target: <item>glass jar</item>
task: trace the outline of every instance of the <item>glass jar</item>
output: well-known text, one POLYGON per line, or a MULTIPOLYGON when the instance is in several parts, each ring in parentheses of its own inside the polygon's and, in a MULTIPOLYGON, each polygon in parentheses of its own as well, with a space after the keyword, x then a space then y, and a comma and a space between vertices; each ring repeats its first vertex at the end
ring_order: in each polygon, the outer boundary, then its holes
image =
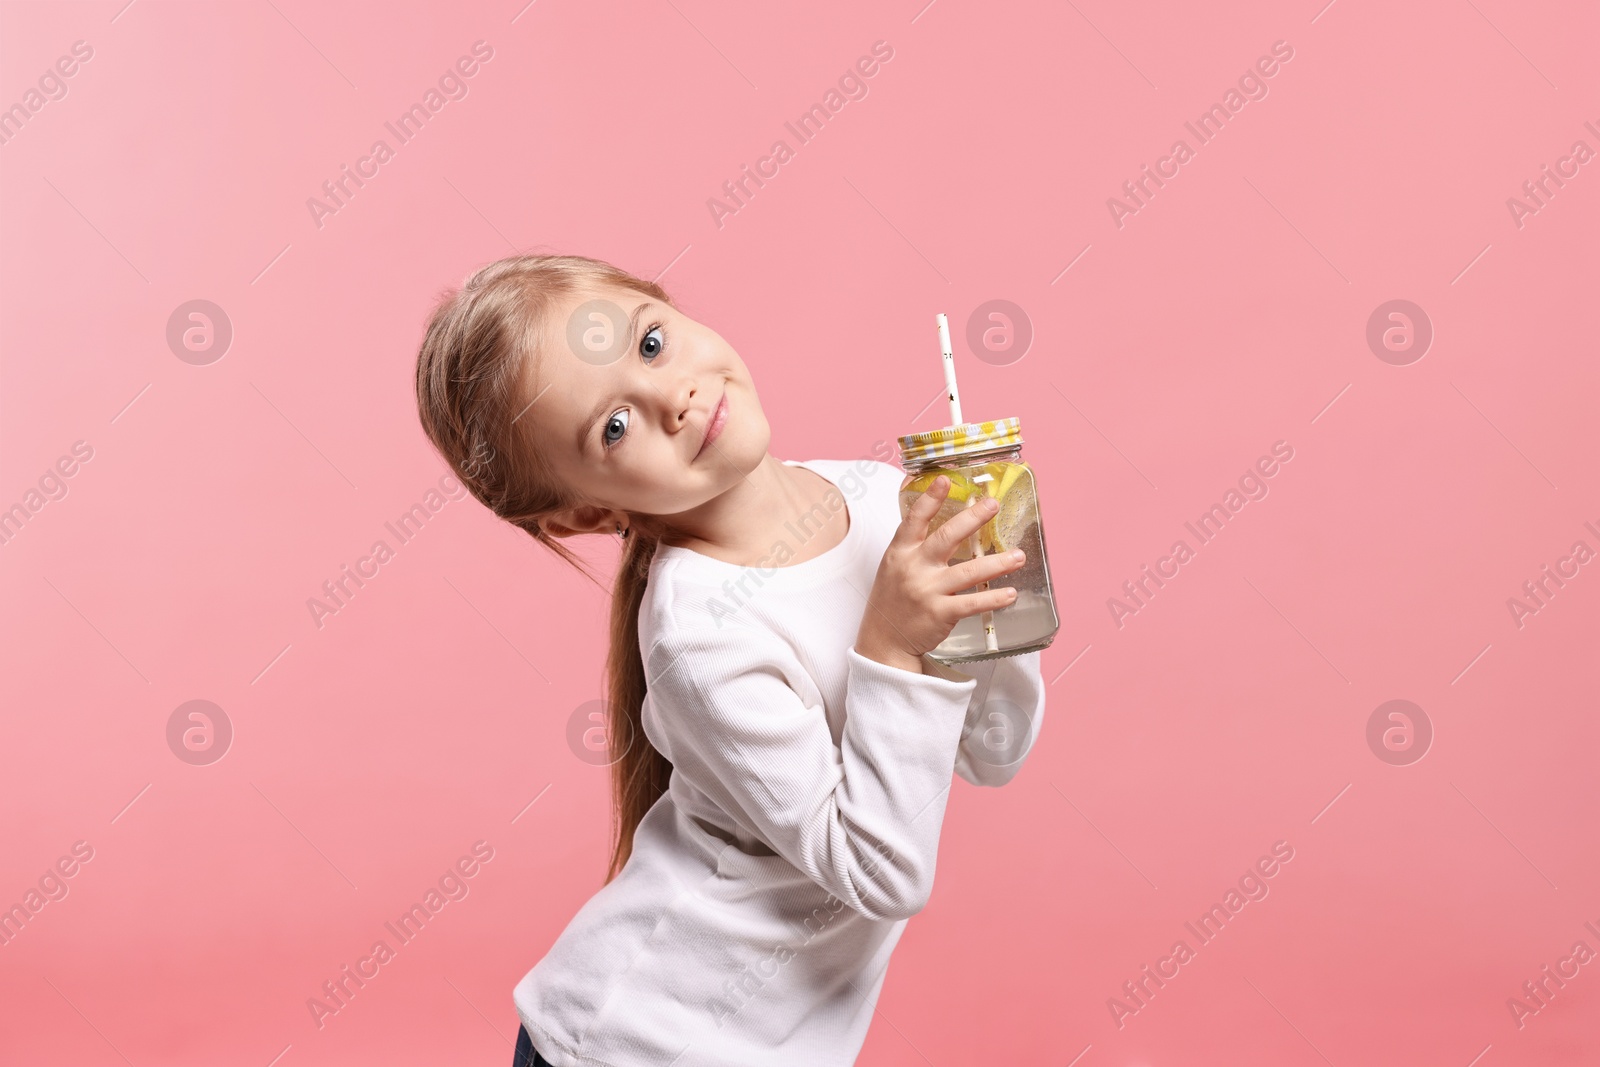
POLYGON ((1021 547, 1027 558, 1022 568, 959 591, 963 594, 1007 587, 1017 588, 1017 600, 1005 607, 960 619, 945 640, 928 654, 943 664, 958 664, 1037 651, 1049 646, 1060 626, 1052 591, 1034 470, 1021 458, 1020 418, 1013 417, 992 422, 972 423, 898 437, 905 476, 898 496, 902 521, 916 501, 942 473, 951 482, 948 496, 930 522, 930 533, 963 509, 990 495, 1001 505, 994 516, 958 547, 949 559, 952 564, 1021 547))

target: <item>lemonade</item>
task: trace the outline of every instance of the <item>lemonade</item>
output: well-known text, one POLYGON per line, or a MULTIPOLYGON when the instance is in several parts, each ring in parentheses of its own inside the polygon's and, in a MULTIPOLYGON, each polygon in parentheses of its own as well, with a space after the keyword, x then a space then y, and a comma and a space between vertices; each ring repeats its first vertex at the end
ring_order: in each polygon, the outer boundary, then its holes
POLYGON ((930 656, 949 665, 1032 652, 1049 646, 1059 628, 1059 617, 1054 606, 1034 469, 1021 458, 1020 420, 1012 418, 979 423, 954 422, 950 427, 899 437, 905 479, 898 494, 902 519, 942 474, 949 480, 949 492, 928 524, 930 533, 986 496, 999 503, 996 514, 954 548, 947 560, 953 566, 980 556, 991 556, 1019 549, 1025 554, 1024 564, 956 593, 977 593, 1005 587, 1016 589, 1016 599, 1007 606, 963 617, 930 656))
POLYGON ((986 496, 995 498, 1000 506, 994 518, 980 527, 977 535, 981 554, 988 555, 1007 551, 1021 544, 1026 526, 1037 521, 1032 482, 1033 473, 1024 461, 1014 460, 953 469, 934 469, 920 473, 909 480, 901 492, 913 499, 927 491, 941 474, 949 479, 950 487, 946 501, 930 526, 941 524, 959 510, 986 496))

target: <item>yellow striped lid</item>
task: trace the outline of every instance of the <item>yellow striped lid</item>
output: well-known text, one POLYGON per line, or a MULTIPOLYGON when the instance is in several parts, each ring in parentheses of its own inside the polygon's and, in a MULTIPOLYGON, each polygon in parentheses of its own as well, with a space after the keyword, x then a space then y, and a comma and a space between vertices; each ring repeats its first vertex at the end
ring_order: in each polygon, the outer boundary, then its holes
POLYGON ((1020 417, 1012 417, 994 421, 961 424, 927 432, 905 435, 898 438, 903 466, 919 465, 942 458, 957 458, 981 452, 1020 446, 1023 442, 1020 432, 1020 417))

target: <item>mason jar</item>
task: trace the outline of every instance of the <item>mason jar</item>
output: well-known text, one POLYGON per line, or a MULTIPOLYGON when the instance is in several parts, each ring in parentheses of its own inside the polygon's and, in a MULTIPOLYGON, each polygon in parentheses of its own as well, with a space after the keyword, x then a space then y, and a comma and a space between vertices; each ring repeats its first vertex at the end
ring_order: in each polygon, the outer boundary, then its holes
POLYGON ((1002 608, 960 619, 945 640, 928 654, 943 664, 958 664, 1027 653, 1049 647, 1060 625, 1053 598, 1035 475, 1021 455, 1020 418, 1014 417, 991 422, 971 423, 898 437, 905 476, 898 497, 903 521, 911 507, 942 473, 950 482, 949 494, 929 523, 930 533, 963 509, 991 496, 1000 504, 995 515, 957 548, 950 558, 951 566, 983 555, 1021 548, 1027 558, 1021 568, 959 591, 963 594, 1007 587, 1017 589, 1017 600, 1002 608))

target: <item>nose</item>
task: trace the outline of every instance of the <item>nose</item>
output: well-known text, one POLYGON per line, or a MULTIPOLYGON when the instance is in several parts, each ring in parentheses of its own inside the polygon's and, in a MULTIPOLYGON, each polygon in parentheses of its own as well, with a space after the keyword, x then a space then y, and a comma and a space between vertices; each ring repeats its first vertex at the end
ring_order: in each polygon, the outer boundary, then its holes
POLYGON ((670 433, 680 431, 692 426, 686 417, 692 408, 692 402, 698 391, 695 383, 691 378, 682 377, 662 386, 662 397, 664 408, 665 429, 670 433))

